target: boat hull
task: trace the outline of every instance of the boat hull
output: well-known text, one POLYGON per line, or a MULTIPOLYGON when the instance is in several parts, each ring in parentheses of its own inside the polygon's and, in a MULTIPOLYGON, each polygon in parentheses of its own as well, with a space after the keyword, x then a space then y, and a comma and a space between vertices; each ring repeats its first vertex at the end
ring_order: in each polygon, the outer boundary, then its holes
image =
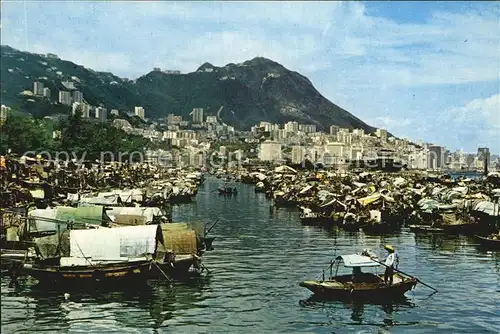
POLYGON ((409 225, 410 232, 411 231, 417 233, 444 233, 444 229, 443 228, 428 226, 430 225, 409 225))
POLYGON ((327 299, 336 299, 340 300, 353 299, 367 299, 371 300, 386 299, 400 298, 408 291, 415 287, 417 283, 416 279, 408 278, 404 280, 391 285, 387 285, 382 282, 378 283, 343 283, 336 281, 307 281, 300 283, 300 286, 304 287, 310 290, 315 296, 327 299))
POLYGON ((302 225, 309 226, 328 226, 333 224, 332 220, 328 217, 322 216, 316 216, 306 217, 302 216, 301 218, 300 216, 301 223, 302 225))
POLYGON ((489 249, 496 250, 500 250, 500 240, 495 240, 481 236, 475 235, 476 240, 478 241, 481 246, 489 249))
POLYGON ((135 283, 146 282, 149 276, 150 270, 150 265, 149 261, 143 261, 132 263, 122 263, 102 265, 66 267, 54 266, 24 265, 23 271, 36 279, 42 284, 52 284, 70 286, 93 285, 111 285, 134 282, 135 283))

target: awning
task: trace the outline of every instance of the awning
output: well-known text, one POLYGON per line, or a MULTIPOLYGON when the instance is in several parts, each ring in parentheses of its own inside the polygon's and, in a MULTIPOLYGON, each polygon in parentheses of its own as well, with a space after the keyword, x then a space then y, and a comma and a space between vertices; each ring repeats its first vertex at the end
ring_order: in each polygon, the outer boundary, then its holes
POLYGON ((376 262, 370 259, 369 257, 356 254, 351 254, 353 255, 343 255, 338 257, 337 259, 341 258, 343 260, 345 267, 375 267, 380 265, 376 262))
POLYGON ((107 215, 114 221, 114 217, 121 215, 126 215, 139 216, 144 217, 146 222, 152 222, 154 217, 161 215, 161 209, 156 207, 114 207, 106 211, 107 215))
POLYGON ((157 234, 161 236, 161 230, 159 225, 146 225, 142 226, 135 226, 115 228, 106 228, 83 230, 70 230, 70 257, 89 258, 93 260, 119 260, 125 258, 135 258, 144 256, 147 254, 154 254, 156 247, 157 234))
POLYGON ((296 170, 288 166, 284 165, 277 167, 274 170, 274 172, 279 173, 292 173, 296 174, 297 172, 296 170))
POLYGON ((499 215, 499 206, 492 202, 486 201, 482 201, 478 203, 473 207, 473 211, 481 212, 485 213, 491 216, 495 216, 499 215))
POLYGON ((374 202, 380 199, 382 195, 379 193, 378 193, 362 198, 358 199, 358 201, 361 205, 365 206, 374 202))

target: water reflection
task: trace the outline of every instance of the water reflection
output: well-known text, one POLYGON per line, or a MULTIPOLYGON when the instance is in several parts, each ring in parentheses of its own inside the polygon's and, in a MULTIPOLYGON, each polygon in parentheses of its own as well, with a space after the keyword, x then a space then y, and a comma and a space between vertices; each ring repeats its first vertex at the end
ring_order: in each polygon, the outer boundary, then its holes
MULTIPOLYGON (((158 280, 149 281, 147 285, 131 286, 125 290, 101 289, 92 290, 86 289, 72 290, 67 299, 64 295, 64 290, 58 289, 47 290, 46 286, 35 284, 29 279, 24 289, 4 289, 6 281, 2 279, 2 297, 8 299, 16 301, 15 311, 18 316, 9 315, 9 320, 5 324, 2 319, 2 329, 8 329, 11 323, 17 323, 16 330, 32 330, 34 325, 39 330, 47 331, 73 329, 76 322, 78 328, 86 323, 92 323, 93 328, 99 325, 99 321, 108 330, 115 327, 114 323, 127 327, 159 328, 178 314, 200 306, 199 303, 205 299, 203 292, 211 279, 202 277, 171 285, 167 282, 158 280), (23 326, 19 326, 19 317, 26 319, 32 319, 33 322, 25 322, 23 326), (138 322, 138 317, 142 314, 142 320, 138 322), (131 311, 135 315, 130 317, 131 311)), ((4 303, 2 303, 2 312, 10 313, 9 310, 4 310, 4 303)))
POLYGON ((465 237, 461 236, 442 234, 432 234, 418 233, 414 235, 417 246, 422 246, 425 248, 429 247, 433 250, 439 250, 451 252, 455 252, 461 247, 464 242, 465 237))
MULTIPOLYGON (((352 325, 361 325, 388 326, 388 327, 404 324, 394 319, 394 314, 402 311, 406 311, 417 306, 409 299, 403 296, 400 300, 386 301, 339 301, 325 300, 316 296, 312 296, 304 300, 298 301, 301 307, 313 310, 321 310, 331 319, 330 323, 338 325, 339 322, 352 325), (348 314, 351 322, 347 322, 343 314, 348 314), (381 310, 385 315, 379 318, 378 314, 381 310)), ((409 322, 405 325, 414 324, 414 322, 409 322)))

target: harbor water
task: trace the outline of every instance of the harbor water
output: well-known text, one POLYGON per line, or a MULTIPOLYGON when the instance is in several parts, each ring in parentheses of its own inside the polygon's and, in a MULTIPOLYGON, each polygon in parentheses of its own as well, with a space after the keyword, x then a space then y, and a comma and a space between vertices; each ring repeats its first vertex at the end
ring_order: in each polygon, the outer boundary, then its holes
POLYGON ((129 286, 126 291, 71 291, 68 299, 61 291, 54 292, 38 287, 33 279, 22 280, 21 288, 9 288, 9 277, 1 277, 1 333, 51 332, 190 333, 393 333, 496 333, 500 330, 500 253, 481 250, 473 238, 441 235, 418 235, 404 230, 398 234, 386 236, 371 236, 361 233, 336 232, 301 225, 297 211, 293 209, 270 209, 270 203, 263 194, 255 194, 253 186, 238 184, 238 196, 224 197, 214 192, 221 183, 219 179, 208 179, 200 189, 195 203, 174 207, 173 221, 220 221, 210 233, 216 236, 214 250, 205 254, 204 263, 211 273, 207 277, 169 286, 165 281, 154 281, 143 287, 129 286), (383 258, 383 244, 392 244, 400 255, 400 268, 439 290, 437 294, 420 284, 406 295, 408 300, 395 303, 365 304, 348 302, 320 301, 313 299, 309 290, 298 286, 300 281, 319 278, 323 268, 337 255, 354 253, 368 247, 383 258))

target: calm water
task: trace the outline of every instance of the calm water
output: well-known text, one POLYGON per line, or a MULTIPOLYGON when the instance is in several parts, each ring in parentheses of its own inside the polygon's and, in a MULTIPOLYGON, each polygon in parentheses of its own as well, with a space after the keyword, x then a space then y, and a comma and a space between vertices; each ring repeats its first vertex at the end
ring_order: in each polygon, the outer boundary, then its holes
POLYGON ((270 332, 349 333, 433 333, 440 332, 487 333, 500 331, 500 253, 481 252, 472 239, 459 237, 419 236, 406 232, 394 236, 380 237, 330 232, 315 228, 301 226, 297 211, 281 209, 271 215, 268 202, 262 194, 254 194, 252 186, 238 185, 239 193, 237 197, 225 198, 210 192, 217 188, 219 180, 208 180, 200 190, 196 203, 176 207, 173 218, 180 220, 220 221, 212 232, 218 237, 214 243, 215 250, 206 254, 205 264, 211 271, 210 277, 172 286, 161 281, 152 283, 146 288, 131 287, 128 291, 117 292, 101 291, 72 293, 69 300, 64 299, 62 292, 52 293, 38 289, 31 278, 26 281, 22 290, 8 289, 8 279, 2 277, 1 290, 1 315, 2 333, 23 332, 82 332, 159 333, 164 332, 187 333, 266 333, 270 332), (335 255, 353 253, 367 247, 383 255, 381 244, 393 244, 399 251, 402 270, 417 276, 423 281, 437 288, 439 293, 429 296, 430 290, 421 285, 407 294, 408 301, 395 304, 379 305, 313 301, 309 290, 297 286, 301 280, 318 278, 325 264, 335 255))

